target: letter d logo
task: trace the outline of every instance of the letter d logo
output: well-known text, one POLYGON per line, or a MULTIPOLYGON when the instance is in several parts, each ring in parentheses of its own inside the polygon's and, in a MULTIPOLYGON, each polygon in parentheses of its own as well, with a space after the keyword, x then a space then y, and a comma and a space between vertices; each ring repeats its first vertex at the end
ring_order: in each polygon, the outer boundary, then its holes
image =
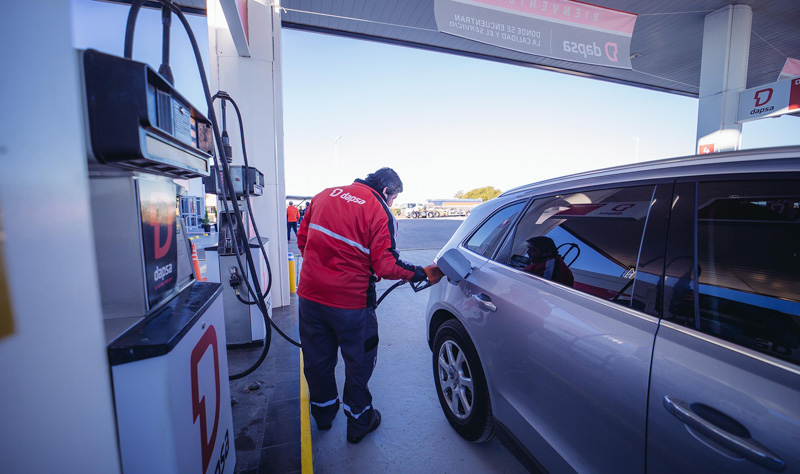
POLYGON ((150 206, 149 213, 149 224, 154 230, 154 256, 156 260, 163 258, 169 252, 172 242, 175 225, 175 214, 173 210, 168 207, 163 205, 163 202, 169 202, 170 196, 164 193, 158 192, 152 193, 153 201, 150 206), (166 226, 166 232, 165 243, 161 243, 162 238, 161 235, 162 226, 166 226), (158 201, 159 198, 164 201, 158 201))
MULTIPOLYGON (((203 466, 203 473, 207 471, 214 449, 220 418, 220 379, 219 352, 215 327, 211 324, 192 351, 190 363, 191 373, 192 404, 193 420, 195 424, 199 421, 202 460, 203 466), (213 424, 208 422, 206 405, 207 399, 205 394, 201 394, 199 380, 201 375, 198 369, 200 361, 210 348, 212 352, 214 371, 215 399, 213 424)), ((210 375, 206 373, 206 378, 210 375)))
POLYGON ((333 190, 330 195, 331 197, 335 197, 339 195, 343 192, 343 189, 339 188, 337 188, 333 190))
POLYGON ((613 62, 618 62, 618 46, 616 43, 608 42, 605 45, 605 53, 609 60, 613 62))
POLYGON ((773 92, 773 88, 765 88, 767 89, 760 90, 756 92, 754 97, 755 101, 755 107, 760 107, 768 103, 771 99, 773 92), (766 93, 766 97, 764 100, 764 93, 766 93))

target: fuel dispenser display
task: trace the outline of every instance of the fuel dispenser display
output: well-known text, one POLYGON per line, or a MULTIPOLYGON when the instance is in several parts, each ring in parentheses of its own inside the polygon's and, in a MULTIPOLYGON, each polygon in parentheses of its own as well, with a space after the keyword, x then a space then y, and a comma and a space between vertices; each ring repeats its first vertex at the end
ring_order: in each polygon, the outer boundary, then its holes
POLYGON ((192 270, 190 246, 184 222, 178 216, 176 178, 186 179, 207 176, 212 149, 212 123, 174 89, 169 81, 145 64, 89 50, 80 53, 84 84, 89 172, 95 245, 122 464, 124 472, 233 473, 235 457, 228 377, 227 346, 221 284, 195 281, 192 270))

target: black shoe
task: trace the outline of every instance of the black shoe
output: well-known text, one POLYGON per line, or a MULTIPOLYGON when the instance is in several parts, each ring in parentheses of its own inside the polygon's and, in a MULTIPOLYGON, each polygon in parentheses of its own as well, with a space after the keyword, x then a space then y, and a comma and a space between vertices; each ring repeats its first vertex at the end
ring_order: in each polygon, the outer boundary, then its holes
POLYGON ((332 424, 327 424, 329 425, 319 425, 317 426, 320 431, 330 430, 332 426, 332 424))
POLYGON ((381 422, 381 413, 377 409, 373 409, 375 416, 374 424, 368 429, 369 430, 360 436, 356 437, 347 436, 347 441, 353 444, 357 444, 368 434, 376 430, 380 426, 381 422))

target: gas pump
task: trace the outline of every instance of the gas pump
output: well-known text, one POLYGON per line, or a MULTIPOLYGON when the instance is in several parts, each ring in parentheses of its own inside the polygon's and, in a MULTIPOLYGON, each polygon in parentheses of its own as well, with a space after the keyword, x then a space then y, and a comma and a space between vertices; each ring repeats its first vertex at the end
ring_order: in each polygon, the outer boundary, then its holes
MULTIPOLYGON (((259 308, 250 300, 243 279, 247 279, 252 288, 254 278, 258 279, 260 288, 266 288, 269 278, 266 258, 268 239, 252 235, 252 231, 244 209, 251 205, 249 199, 263 195, 263 174, 253 167, 237 166, 229 166, 234 186, 233 192, 222 193, 223 182, 221 172, 213 165, 210 176, 203 179, 207 193, 217 194, 219 200, 235 198, 240 212, 236 213, 232 201, 218 212, 218 244, 205 249, 208 275, 208 280, 222 284, 223 290, 222 296, 226 325, 226 337, 229 348, 239 348, 266 344, 267 330, 265 320, 259 308), (254 262, 257 274, 253 275, 247 268, 240 270, 237 263, 237 251, 240 259, 244 259, 244 252, 249 252, 254 262), (243 222, 246 235, 239 234, 238 221, 243 222)), ((270 318, 272 314, 270 294, 262 295, 270 318)))
POLYGON ((177 188, 172 178, 194 178, 209 175, 208 161, 213 152, 212 123, 173 88, 169 80, 145 64, 90 50, 79 52, 84 86, 88 157, 94 236, 109 361, 111 369, 118 439, 124 472, 232 473, 235 461, 225 331, 221 284, 195 281, 191 268, 191 253, 184 222, 178 217, 177 188))

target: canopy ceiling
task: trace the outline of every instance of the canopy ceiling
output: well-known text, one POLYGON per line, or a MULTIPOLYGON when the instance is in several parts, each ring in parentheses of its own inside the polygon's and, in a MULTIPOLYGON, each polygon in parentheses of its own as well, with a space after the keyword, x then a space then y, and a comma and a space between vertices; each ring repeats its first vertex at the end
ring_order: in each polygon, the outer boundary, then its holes
MULTIPOLYGON (((699 87, 704 18, 707 14, 733 3, 727 0, 592 0, 587 3, 638 15, 631 42, 632 70, 582 64, 517 52, 438 32, 434 18, 434 0, 281 0, 283 27, 390 43, 438 51, 544 69, 696 97, 699 87)), ((738 0, 737 4, 751 5, 753 16, 747 84, 748 88, 776 81, 787 57, 800 59, 800 0, 738 0)))

